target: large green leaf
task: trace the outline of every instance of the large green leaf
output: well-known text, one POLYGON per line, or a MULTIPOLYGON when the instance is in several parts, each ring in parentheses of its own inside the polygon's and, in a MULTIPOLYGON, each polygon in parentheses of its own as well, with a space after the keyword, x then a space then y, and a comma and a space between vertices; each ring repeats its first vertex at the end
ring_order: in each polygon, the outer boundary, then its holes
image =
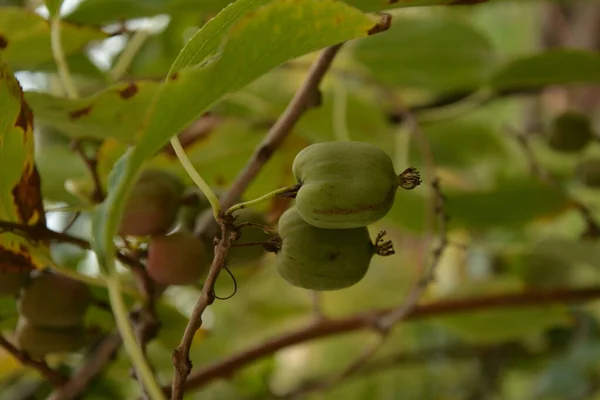
POLYGON ((464 22, 451 18, 427 17, 429 18, 404 18, 395 20, 391 29, 382 34, 359 41, 354 49, 354 57, 369 69, 376 79, 385 83, 440 91, 476 88, 486 79, 494 62, 495 55, 492 47, 487 38, 476 28, 464 22))
MULTIPOLYGON (((0 9, 0 54, 14 70, 21 70, 34 69, 43 64, 53 60, 50 36, 50 25, 47 20, 36 14, 21 8, 13 7, 5 7, 0 9)), ((64 53, 70 55, 81 51, 85 45, 92 41, 105 39, 107 34, 98 29, 66 23, 61 23, 61 41, 64 53)))
MULTIPOLYGON (((204 0, 200 1, 194 0, 87 0, 81 2, 73 12, 65 18, 71 21, 82 23, 99 25, 126 19, 152 16, 160 14, 175 14, 202 11, 215 13, 236 0, 204 0)), ((449 5, 461 3, 461 0, 407 0, 392 1, 353 0, 344 0, 350 5, 368 12, 397 8, 436 5, 449 5)))
POLYGON ((83 137, 100 138, 115 138, 125 142, 131 142, 141 122, 145 111, 148 107, 160 84, 156 82, 146 81, 139 81, 134 83, 124 83, 116 84, 105 90, 90 97, 78 99, 72 99, 56 97, 46 93, 38 92, 27 92, 24 96, 31 106, 39 122, 56 129, 73 138, 83 137))
POLYGON ((552 85, 582 83, 600 83, 600 54, 578 50, 568 50, 554 50, 539 54, 518 59, 508 64, 493 76, 490 83, 493 88, 500 90, 532 88, 547 85, 552 85))
MULTIPOLYGON (((95 249, 101 263, 110 271, 114 269, 114 247, 113 238, 126 195, 142 163, 168 142, 169 138, 185 127, 225 94, 241 88, 276 66, 290 59, 342 41, 368 35, 375 25, 374 21, 357 10, 339 2, 310 0, 296 1, 285 0, 266 5, 239 19, 228 32, 226 41, 221 45, 219 54, 200 66, 191 65, 170 75, 157 98, 151 105, 144 121, 139 144, 124 156, 116 166, 109 184, 109 194, 107 199, 97 211, 93 225, 94 229, 95 249)), ((175 67, 187 65, 191 62, 204 60, 203 52, 217 46, 200 43, 192 39, 182 51, 179 61, 189 54, 201 54, 190 58, 184 63, 176 60, 175 67)), ((226 25, 236 7, 245 7, 246 2, 241 0, 216 17, 213 21, 216 27, 221 19, 226 25)), ((213 34, 212 38, 218 43, 222 42, 220 35, 213 34)), ((203 37, 202 31, 197 35, 203 37)))
MULTIPOLYGON (((0 57, 0 127, 0 220, 28 225, 45 225, 45 218, 40 187, 40 177, 34 163, 33 130, 33 116, 23 97, 22 90, 7 64, 0 57)), ((5 271, 26 270, 44 267, 44 258, 39 258, 37 254, 44 253, 49 257, 47 245, 41 243, 35 246, 22 237, 18 236, 13 233, 0 231, 0 269, 5 271)))

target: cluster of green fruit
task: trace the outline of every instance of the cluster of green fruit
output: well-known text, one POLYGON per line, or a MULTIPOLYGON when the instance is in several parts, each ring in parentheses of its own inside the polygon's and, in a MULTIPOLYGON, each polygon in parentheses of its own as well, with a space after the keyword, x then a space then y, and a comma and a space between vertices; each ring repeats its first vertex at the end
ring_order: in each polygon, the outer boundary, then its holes
POLYGON ((86 343, 86 336, 84 326, 84 318, 87 310, 92 301, 92 296, 87 286, 81 283, 65 277, 44 271, 33 271, 32 273, 18 272, 4 272, 0 274, 0 296, 17 296, 17 305, 19 316, 14 339, 17 347, 34 358, 41 359, 49 354, 70 352, 78 349, 86 343))
POLYGON ((367 226, 383 218, 392 208, 398 186, 409 190, 420 184, 418 172, 411 167, 399 175, 396 174, 390 157, 379 147, 364 142, 328 142, 310 145, 297 154, 293 164, 293 174, 299 185, 295 205, 287 210, 279 220, 278 231, 281 242, 276 258, 277 270, 282 277, 294 286, 321 291, 344 289, 357 283, 365 276, 374 254, 385 256, 394 253, 391 242, 382 241, 383 232, 372 243, 367 226))
MULTIPOLYGON (((547 142, 550 147, 557 151, 569 154, 576 154, 586 149, 593 140, 599 138, 596 133, 588 116, 574 111, 566 111, 553 119, 547 138, 547 142)), ((579 161, 576 167, 576 177, 585 185, 592 188, 600 188, 600 157, 594 156, 579 161)))
MULTIPOLYGON (((159 285, 187 285, 195 283, 206 276, 213 258, 214 248, 212 242, 196 237, 193 232, 195 221, 206 213, 211 213, 210 205, 204 196, 196 189, 187 189, 178 177, 162 170, 148 169, 141 174, 130 192, 120 224, 118 233, 123 236, 140 236, 149 237, 146 268, 149 276, 159 285)), ((265 249, 260 246, 241 246, 231 249, 227 259, 228 266, 245 265, 256 261, 262 257, 265 249)), ((261 229, 245 229, 236 244, 265 242, 270 238, 261 229)), ((261 225, 267 225, 263 214, 255 210, 245 209, 238 215, 237 222, 249 222, 261 225)))

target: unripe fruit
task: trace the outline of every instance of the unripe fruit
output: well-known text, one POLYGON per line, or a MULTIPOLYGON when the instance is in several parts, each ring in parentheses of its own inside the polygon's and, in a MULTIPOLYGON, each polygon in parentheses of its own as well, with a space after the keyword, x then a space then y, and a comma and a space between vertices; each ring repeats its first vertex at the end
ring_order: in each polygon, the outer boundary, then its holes
POLYGON ((282 243, 276 257, 276 264, 279 274, 292 285, 303 288, 322 291, 335 290, 349 287, 360 281, 366 275, 372 256, 377 253, 384 255, 392 254, 391 243, 386 243, 383 249, 372 244, 366 227, 350 229, 325 229, 317 228, 309 224, 300 216, 296 207, 292 207, 283 214, 279 221, 279 233, 282 243))
POLYGON ((41 327, 33 325, 24 318, 20 318, 17 326, 15 338, 17 347, 35 359, 43 359, 47 354, 62 353, 67 353, 77 350, 85 344, 85 333, 81 325, 65 328, 57 328, 41 327))
POLYGON ((210 261, 207 256, 207 250, 205 244, 188 231, 178 231, 166 236, 161 235, 152 237, 149 244, 148 249, 147 272, 151 279, 160 284, 169 285, 186 285, 193 284, 206 275, 210 261))
POLYGON ((416 187, 420 182, 417 171, 411 168, 403 172, 400 176, 396 175, 391 159, 381 148, 367 143, 359 142, 325 142, 311 145, 302 150, 296 157, 293 164, 293 171, 295 178, 301 186, 296 197, 296 204, 299 213, 306 222, 318 228, 331 229, 346 229, 366 226, 384 217, 393 205, 398 185, 408 190, 416 187))
POLYGON ((21 272, 2 271, 0 274, 0 296, 12 296, 17 295, 22 287, 28 282, 29 278, 29 273, 21 272))
POLYGON ((172 226, 177 216, 177 212, 179 208, 184 187, 179 178, 165 171, 159 170, 144 170, 133 187, 127 200, 118 231, 119 235, 143 236, 164 233, 172 226))
POLYGON ((582 161, 576 168, 576 174, 578 179, 585 185, 591 188, 600 188, 600 158, 596 157, 582 161))
POLYGON ((593 131, 589 118, 583 114, 572 111, 567 111, 556 117, 552 122, 551 130, 548 139, 548 145, 555 150, 566 153, 573 153, 584 149, 591 140, 593 136, 593 131))
POLYGON ((92 300, 91 292, 87 286, 77 281, 53 273, 41 273, 33 275, 30 284, 24 287, 17 303, 19 314, 28 320, 30 324, 41 327, 51 327, 56 328, 69 327, 81 324, 85 313, 92 300))

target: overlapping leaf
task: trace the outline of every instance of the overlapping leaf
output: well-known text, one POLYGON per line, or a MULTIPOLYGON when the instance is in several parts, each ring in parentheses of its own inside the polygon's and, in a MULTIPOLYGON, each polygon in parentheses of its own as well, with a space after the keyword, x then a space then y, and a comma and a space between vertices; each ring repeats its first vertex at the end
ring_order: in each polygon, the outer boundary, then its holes
MULTIPOLYGON (((0 10, 0 56, 15 70, 23 70, 34 69, 53 60, 50 37, 50 23, 39 15, 21 8, 13 7, 5 7, 0 10)), ((65 55, 71 55, 81 51, 85 46, 92 41, 105 39, 108 35, 99 29, 66 23, 61 23, 61 41, 65 55)))
MULTIPOLYGON (((45 225, 45 219, 40 186, 40 178, 34 163, 33 150, 33 116, 27 104, 24 100, 22 91, 12 72, 5 62, 0 59, 0 135, 0 220, 27 225, 45 225)), ((24 271, 44 267, 44 259, 37 256, 38 251, 48 253, 48 248, 44 244, 34 245, 24 238, 13 233, 0 231, 0 270, 24 271)))

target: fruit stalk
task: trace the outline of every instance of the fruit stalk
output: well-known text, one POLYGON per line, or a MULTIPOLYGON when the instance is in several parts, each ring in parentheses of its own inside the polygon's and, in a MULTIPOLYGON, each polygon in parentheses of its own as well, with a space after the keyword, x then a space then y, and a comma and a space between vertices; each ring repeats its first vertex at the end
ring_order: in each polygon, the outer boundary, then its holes
POLYGON ((290 197, 295 195, 300 188, 301 184, 295 184, 295 185, 284 187, 268 193, 255 199, 245 202, 237 204, 229 208, 225 213, 225 215, 230 215, 235 212, 246 208, 255 205, 262 203, 271 199, 275 197, 290 197))

